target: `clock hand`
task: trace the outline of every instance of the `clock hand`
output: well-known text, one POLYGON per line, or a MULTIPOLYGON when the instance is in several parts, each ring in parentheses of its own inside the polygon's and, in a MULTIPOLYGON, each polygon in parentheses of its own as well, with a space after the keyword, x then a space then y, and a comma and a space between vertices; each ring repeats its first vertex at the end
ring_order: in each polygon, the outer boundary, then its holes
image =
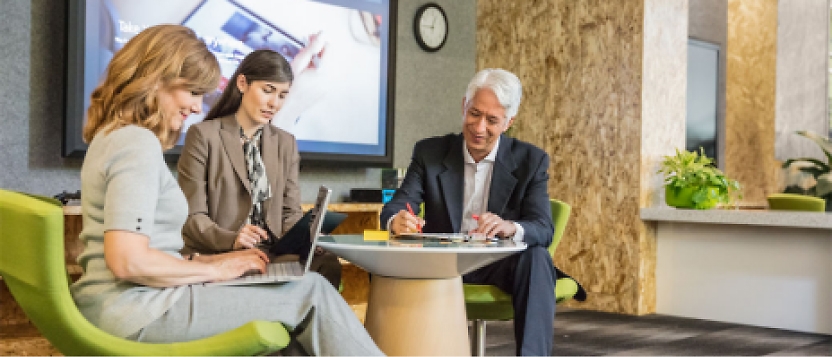
POLYGON ((433 22, 432 21, 429 27, 428 24, 423 23, 422 26, 423 27, 427 27, 431 29, 432 31, 433 29, 433 24, 437 23, 435 19, 433 22))

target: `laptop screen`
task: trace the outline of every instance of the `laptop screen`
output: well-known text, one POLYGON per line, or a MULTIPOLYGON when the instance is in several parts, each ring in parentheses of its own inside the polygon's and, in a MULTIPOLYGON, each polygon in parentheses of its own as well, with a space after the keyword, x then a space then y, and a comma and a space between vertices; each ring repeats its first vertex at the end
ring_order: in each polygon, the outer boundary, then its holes
POLYGON ((305 267, 304 272, 309 272, 310 267, 317 241, 320 235, 323 222, 323 218, 326 214, 328 204, 331 194, 331 190, 324 186, 320 186, 314 208, 312 210, 312 220, 310 226, 310 236, 312 243, 305 267))

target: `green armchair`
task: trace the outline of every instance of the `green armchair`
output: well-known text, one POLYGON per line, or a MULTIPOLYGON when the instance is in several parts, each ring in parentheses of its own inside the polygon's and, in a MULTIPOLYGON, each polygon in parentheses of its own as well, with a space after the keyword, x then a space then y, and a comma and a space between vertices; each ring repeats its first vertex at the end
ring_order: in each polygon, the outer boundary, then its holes
MULTIPOLYGON (((479 356, 485 356, 485 328, 487 320, 510 320, 514 318, 511 296, 493 285, 469 284, 463 284, 463 290, 465 299, 467 318, 473 320, 474 324, 471 339, 472 355, 479 356)), ((568 204, 558 200, 550 199, 552 215, 555 230, 552 242, 548 249, 549 253, 553 255, 557 246, 562 238, 565 227, 569 219, 571 208, 568 204)), ((558 303, 572 299, 579 290, 577 282, 571 278, 565 277, 557 280, 555 291, 556 302, 558 303)))
POLYGON ((69 290, 69 282, 64 260, 64 228, 63 212, 59 201, 0 189, 0 275, 21 307, 43 336, 62 353, 68 355, 257 355, 271 353, 285 347, 290 341, 288 333, 280 323, 263 321, 253 321, 233 330, 207 338, 186 342, 163 344, 140 343, 113 336, 99 329, 86 320, 77 308, 69 290))

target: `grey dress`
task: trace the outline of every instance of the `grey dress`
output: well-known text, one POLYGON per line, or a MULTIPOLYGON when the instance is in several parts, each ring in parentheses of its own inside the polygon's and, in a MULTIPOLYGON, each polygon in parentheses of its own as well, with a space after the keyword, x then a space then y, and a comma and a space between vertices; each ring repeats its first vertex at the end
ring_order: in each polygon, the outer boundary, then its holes
POLYGON ((151 131, 137 126, 127 126, 105 134, 99 134, 91 142, 81 171, 82 189, 83 230, 80 236, 86 247, 78 259, 85 273, 70 289, 81 312, 90 322, 113 335, 148 342, 171 342, 198 339, 232 329, 255 319, 281 322, 289 329, 306 352, 316 355, 382 355, 352 311, 332 286, 318 274, 310 273, 302 280, 290 283, 227 287, 206 287, 201 284, 164 288, 153 288, 117 279, 107 267, 104 257, 104 232, 108 230, 123 230, 148 236, 151 247, 181 259, 179 252, 183 245, 181 230, 188 213, 187 201, 164 161, 160 142, 151 131))

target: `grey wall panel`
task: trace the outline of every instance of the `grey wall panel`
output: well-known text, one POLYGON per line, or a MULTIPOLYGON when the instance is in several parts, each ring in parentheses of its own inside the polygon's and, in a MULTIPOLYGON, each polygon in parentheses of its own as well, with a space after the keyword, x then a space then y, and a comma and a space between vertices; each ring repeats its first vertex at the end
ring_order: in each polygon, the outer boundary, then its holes
POLYGON ((793 0, 778 2, 777 67, 775 138, 775 153, 778 160, 808 156, 824 159, 822 151, 813 142, 795 134, 796 130, 809 130, 822 135, 828 133, 829 127, 827 90, 829 56, 828 51, 828 38, 829 4, 828 0, 793 0))
POLYGON ((476 0, 442 0, 436 1, 414 0, 399 1, 396 92, 397 91, 394 163, 394 167, 406 167, 410 161, 413 145, 418 140, 428 136, 440 135, 461 130, 462 108, 462 101, 467 84, 475 72, 476 48, 476 0), (449 33, 444 48, 433 53, 424 52, 417 44, 412 31, 413 18, 418 7, 430 1, 441 5, 449 18, 449 33))
POLYGON ((60 158, 61 131, 63 114, 64 79, 63 68, 65 41, 63 33, 65 25, 64 3, 45 0, 21 1, 0 1, 0 60, 0 107, 4 109, 0 115, 0 153, 3 157, 0 173, 0 187, 48 195, 52 195, 63 190, 76 189, 81 186, 78 174, 80 161, 60 158))

